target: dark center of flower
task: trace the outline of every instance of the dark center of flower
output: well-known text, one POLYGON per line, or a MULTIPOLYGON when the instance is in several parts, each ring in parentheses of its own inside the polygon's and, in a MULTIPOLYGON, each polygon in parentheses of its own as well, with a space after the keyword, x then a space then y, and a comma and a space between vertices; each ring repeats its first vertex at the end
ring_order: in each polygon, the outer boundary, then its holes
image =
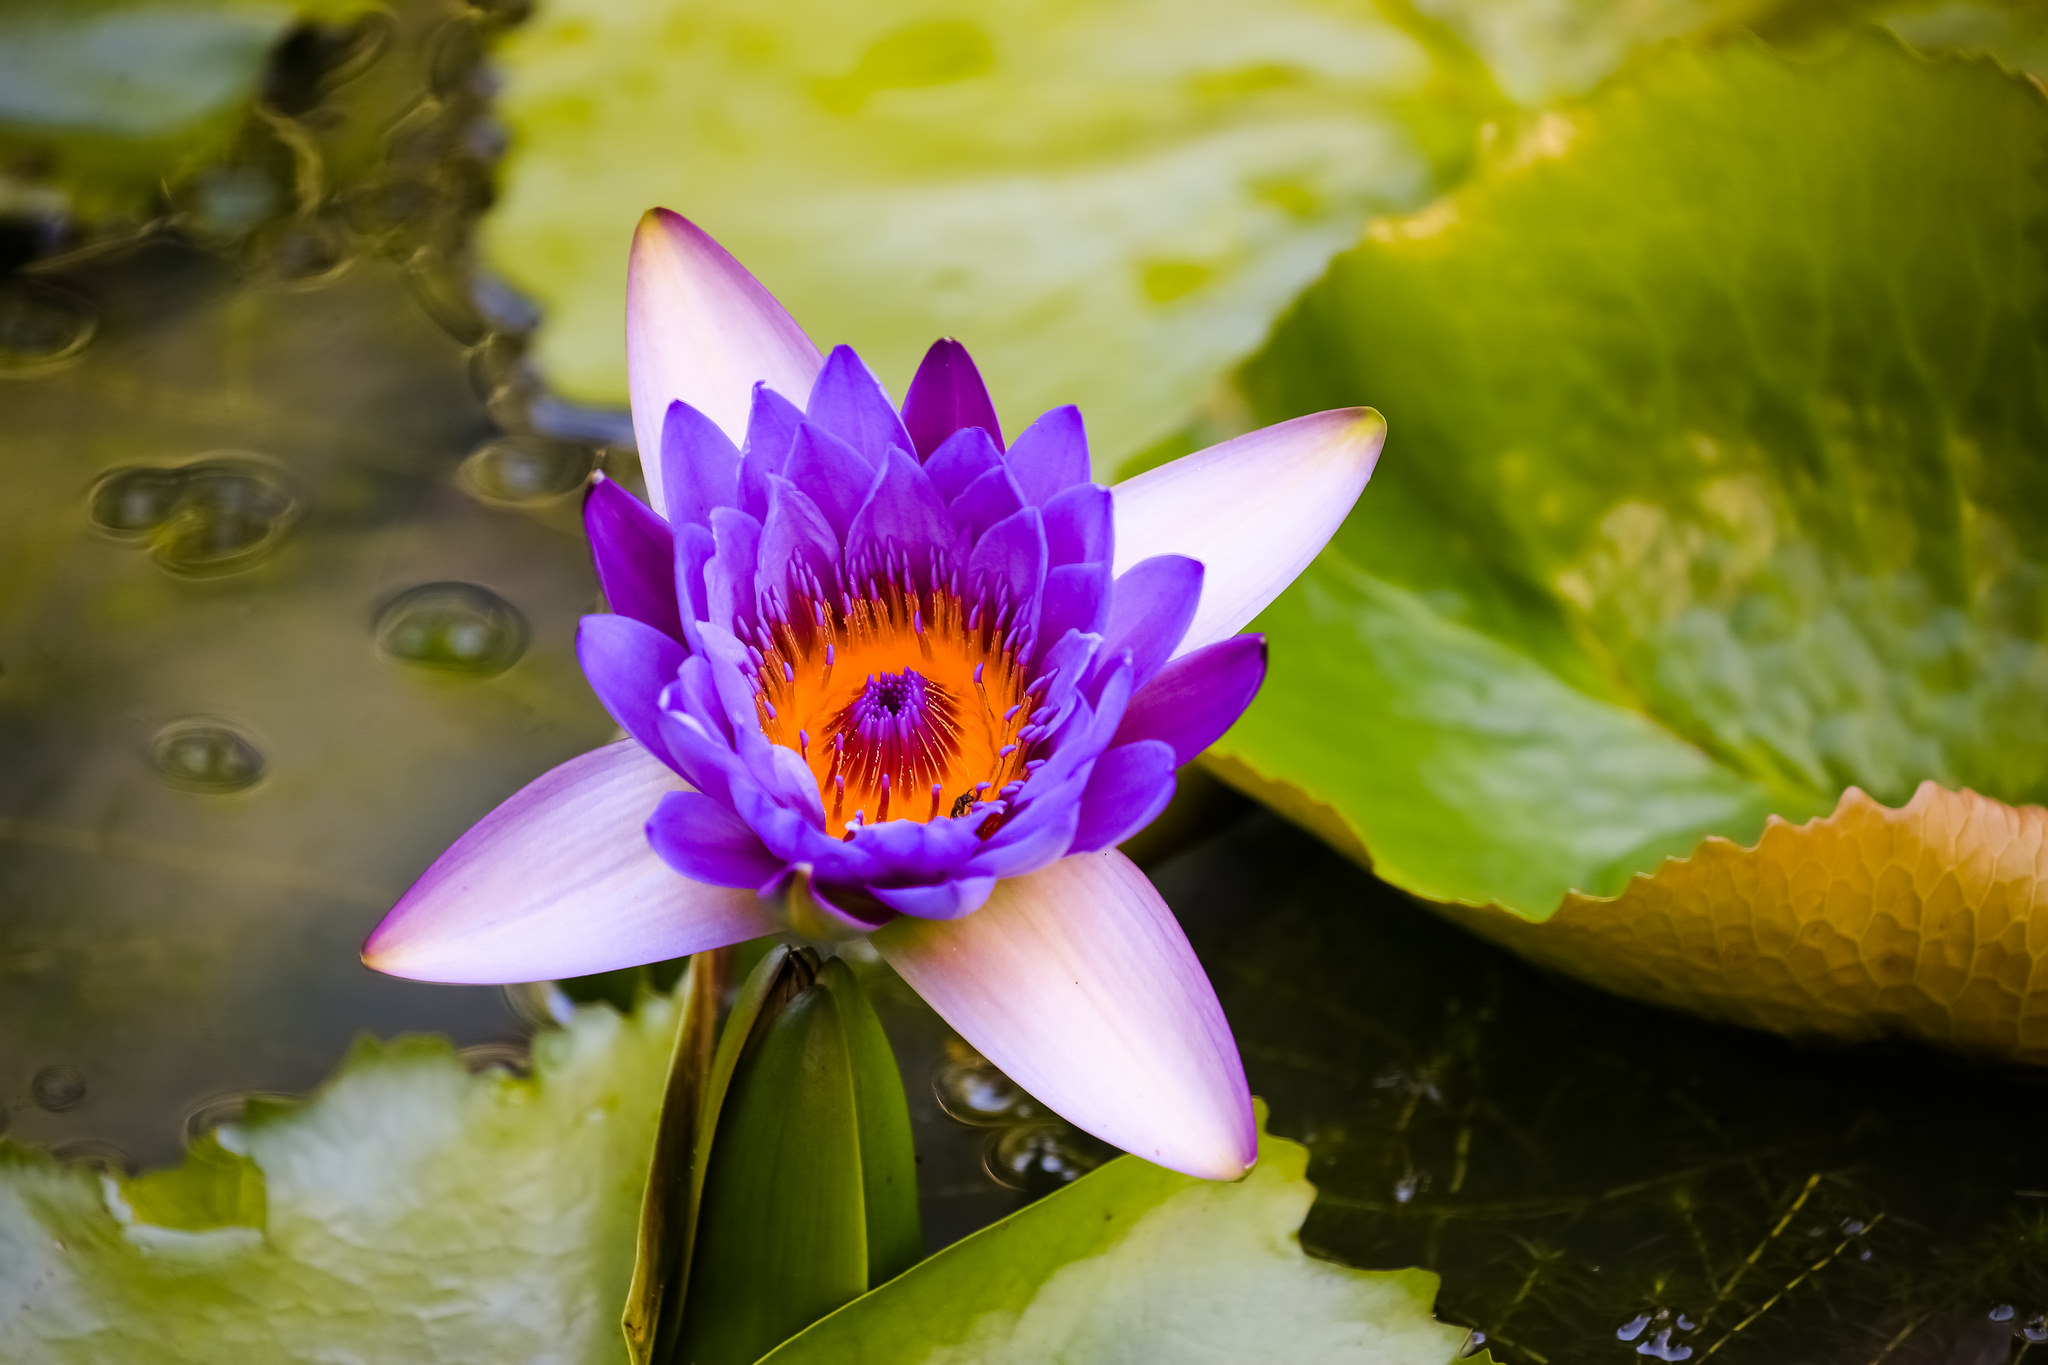
POLYGON ((770 740, 800 752, 817 779, 830 831, 839 835, 867 822, 970 817, 981 803, 1005 799, 1027 776, 1036 696, 1028 690, 1004 609, 963 599, 950 585, 925 587, 900 577, 869 579, 866 592, 833 602, 799 599, 785 619, 766 624, 757 638, 759 703, 763 732, 770 740))

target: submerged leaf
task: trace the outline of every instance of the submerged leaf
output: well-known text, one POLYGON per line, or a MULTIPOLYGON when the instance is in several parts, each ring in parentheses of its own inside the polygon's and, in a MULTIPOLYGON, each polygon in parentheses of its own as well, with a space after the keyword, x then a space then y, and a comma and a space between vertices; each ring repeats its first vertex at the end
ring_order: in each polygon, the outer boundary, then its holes
MULTIPOLYGON (((1311 817, 1407 891, 1543 921, 1570 895, 1608 896, 1711 836, 1751 844, 1771 813, 1795 821, 1825 813, 1851 784, 1896 803, 1929 778, 2015 804, 2048 796, 2048 356, 2043 93, 1986 60, 1926 59, 1871 31, 1799 63, 1749 41, 1662 53, 1579 108, 1547 115, 1470 188, 1411 220, 1381 223, 1305 301, 1246 376, 1264 417, 1368 400, 1387 412, 1392 434, 1373 487, 1324 557, 1260 622, 1273 643, 1266 691, 1224 743, 1224 774, 1311 817)), ((1639 936, 1587 936, 1546 958, 1600 981, 1653 970, 1639 936)), ((1810 981, 1814 1000, 1801 1027, 1819 1028, 1843 998, 1810 981)), ((1730 973, 1699 988, 1738 996, 1754 985, 1730 973)))
POLYGON ((1262 1133, 1259 1164, 1238 1183, 1218 1183, 1177 1174, 1126 1155, 1020 1212, 952 1246, 805 1331, 769 1355, 763 1365, 937 1365, 1170 1361, 1183 1365, 1245 1361, 1441 1365, 1457 1358, 1467 1330, 1436 1322, 1430 1312, 1438 1277, 1421 1270, 1367 1272, 1309 1258, 1295 1238, 1315 1194, 1304 1177, 1308 1149, 1262 1133))

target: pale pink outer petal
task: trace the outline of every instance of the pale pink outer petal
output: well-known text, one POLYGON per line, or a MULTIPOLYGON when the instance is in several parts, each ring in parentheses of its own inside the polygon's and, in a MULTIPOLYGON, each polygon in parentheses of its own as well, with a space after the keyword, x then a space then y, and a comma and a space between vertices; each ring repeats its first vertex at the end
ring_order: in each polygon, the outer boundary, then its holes
POLYGON ((1181 458, 1114 486, 1114 574, 1161 553, 1200 559, 1205 568, 1201 599, 1189 630, 1173 654, 1176 658, 1238 633, 1307 567, 1343 522, 1371 476, 1387 431, 1383 418, 1371 408, 1349 408, 1292 419, 1181 458))
POLYGON ((1257 1159, 1257 1136, 1251 1100, 1236 1046, 1211 984, 1167 905, 1140 870, 1119 852, 1111 850, 1067 857, 1031 875, 1003 880, 980 910, 956 920, 897 919, 869 936, 881 954, 948 1023, 1026 1091, 1080 1128, 1157 1164, 1206 1179, 1235 1179, 1257 1159))
POLYGON ((745 437, 753 383, 761 381, 801 407, 822 364, 818 349, 773 295, 718 243, 691 222, 667 210, 657 208, 644 215, 636 231, 629 260, 626 307, 628 376, 634 427, 652 505, 666 516, 660 454, 663 426, 669 403, 680 400, 703 412, 738 445, 745 437))
POLYGON ((394 976, 448 983, 507 983, 563 978, 658 961, 775 932, 780 928, 755 893, 694 883, 669 869, 649 848, 643 826, 663 795, 685 787, 672 771, 633 740, 623 740, 574 758, 536 779, 481 820, 435 861, 372 933, 362 952, 366 965, 394 976))

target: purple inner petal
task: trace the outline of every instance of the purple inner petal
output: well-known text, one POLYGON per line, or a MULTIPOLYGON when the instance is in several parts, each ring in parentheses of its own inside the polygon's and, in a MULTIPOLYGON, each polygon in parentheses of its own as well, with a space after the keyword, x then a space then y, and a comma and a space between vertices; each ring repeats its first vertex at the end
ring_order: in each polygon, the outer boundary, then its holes
POLYGON ((847 576, 857 581, 870 575, 888 573, 892 562, 919 574, 925 571, 934 551, 950 559, 958 547, 954 519, 913 457, 900 450, 891 452, 844 540, 847 576))
POLYGON ((1132 652, 1136 684, 1142 686, 1165 664, 1185 634, 1199 603, 1204 574, 1201 562, 1177 555, 1160 555, 1137 564, 1116 579, 1112 587, 1108 627, 1104 631, 1105 657, 1125 648, 1132 652))
POLYGON ((584 521, 601 589, 612 612, 637 619, 681 642, 685 637, 671 577, 675 538, 667 522, 615 482, 600 476, 592 485, 584 503, 584 521))
POLYGON ((848 444, 819 427, 806 424, 797 429, 784 468, 784 476, 817 505, 843 545, 856 514, 876 481, 876 471, 848 444))
POLYGON ((915 444, 915 454, 928 461, 946 440, 962 429, 978 428, 986 432, 1000 449, 1001 433, 997 415, 985 385, 965 347, 949 337, 932 344, 909 387, 903 408, 903 422, 915 444))
POLYGON ((1005 456, 1028 502, 1035 506, 1042 505, 1070 487, 1089 481, 1090 471, 1088 447, 1081 415, 1076 407, 1069 405, 1049 410, 1017 437, 1005 456))
POLYGON ((806 407, 807 420, 826 429, 853 447, 872 466, 879 466, 892 448, 911 454, 915 447, 880 380, 848 346, 837 346, 831 351, 811 390, 806 407))
POLYGON ((593 690, 614 720, 654 755, 669 762, 668 749, 660 732, 658 700, 664 689, 675 680, 687 656, 685 649, 669 636, 633 618, 613 613, 583 616, 576 637, 577 658, 593 690))
POLYGON ((923 467, 942 497, 950 503, 974 480, 991 469, 1001 467, 1004 462, 999 448, 986 431, 975 428, 957 432, 940 446, 937 451, 926 459, 923 467))
POLYGON ((970 541, 978 541, 990 527, 1024 509, 1027 504, 1010 471, 999 466, 989 470, 969 484, 950 504, 950 510, 956 522, 965 530, 970 541))
POLYGON ((1171 661, 1135 694, 1112 743, 1120 746, 1143 740, 1162 740, 1174 748, 1177 764, 1187 764, 1222 736, 1251 704, 1266 674, 1266 649, 1263 635, 1238 635, 1171 661))
POLYGON ((1113 561, 1114 541, 1113 498, 1108 488, 1096 484, 1082 483, 1067 488, 1046 502, 1043 508, 1052 563, 1060 564, 1096 561, 1113 561))
POLYGON ((1171 745, 1155 740, 1147 740, 1106 751, 1095 763, 1080 802, 1080 818, 1069 853, 1093 852, 1122 842, 1154 820, 1170 801, 1175 787, 1176 754, 1171 745))
POLYGON ((681 401, 670 403, 664 423, 660 456, 669 517, 673 523, 692 522, 707 525, 713 508, 732 505, 736 502, 740 455, 728 436, 704 414, 681 401))
POLYGON ((675 792, 664 797, 646 824, 646 835, 652 848, 676 873, 710 885, 756 890, 774 881, 784 872, 784 864, 768 852, 756 834, 738 816, 717 801, 698 792, 675 792))

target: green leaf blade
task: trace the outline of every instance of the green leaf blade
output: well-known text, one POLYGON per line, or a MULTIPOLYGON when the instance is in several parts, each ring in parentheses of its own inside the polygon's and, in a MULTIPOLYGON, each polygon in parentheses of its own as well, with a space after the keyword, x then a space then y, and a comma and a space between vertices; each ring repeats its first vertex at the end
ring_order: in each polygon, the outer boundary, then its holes
POLYGON ((839 1014, 855 1098, 866 1236, 867 1289, 874 1287, 911 1268, 924 1254, 910 1113, 900 1070, 879 1018, 850 966, 836 957, 823 965, 819 979, 839 1014))
POLYGON ((767 1365, 922 1365, 1059 1361, 1067 1365, 1154 1359, 1184 1363, 1349 1361, 1435 1365, 1455 1359, 1467 1332, 1435 1322, 1429 1312, 1437 1277, 1421 1271, 1362 1272, 1306 1258, 1294 1237, 1314 1195, 1305 1178, 1306 1148, 1262 1135, 1260 1164, 1241 1182, 1201 1182, 1125 1156, 1009 1218, 956 1244, 787 1342, 766 1358, 767 1365))
POLYGON ((1861 33, 1802 63, 1746 41, 1663 51, 1580 106, 1547 115, 1466 190, 1412 220, 1381 224, 1297 309, 1245 377, 1262 418, 1363 401, 1388 413, 1391 435, 1372 488, 1333 546, 1352 571, 1359 620, 1388 589, 1406 593, 1410 641, 1465 629, 1504 652, 1454 650, 1432 659, 1404 645, 1344 673, 1309 598, 1340 573, 1327 567, 1269 612, 1274 677, 1225 753, 1264 780, 1329 806, 1390 879, 1418 893, 1546 917, 1565 888, 1605 896, 1707 834, 1752 841, 1765 811, 1796 820, 1827 811, 1849 784, 1896 804, 1928 777, 2018 803, 2048 797, 2048 736, 2034 720, 2048 705, 2048 350, 2042 331, 2048 111, 2038 90, 1982 60, 1923 59, 1882 34, 1861 33), (1541 673, 1560 691, 1530 717, 1485 695, 1541 673), (1386 716, 1317 753, 1316 734, 1358 711, 1386 716), (1597 849, 1597 820, 1642 838, 1597 849), (1586 725, 1600 707, 1641 742, 1586 725))

